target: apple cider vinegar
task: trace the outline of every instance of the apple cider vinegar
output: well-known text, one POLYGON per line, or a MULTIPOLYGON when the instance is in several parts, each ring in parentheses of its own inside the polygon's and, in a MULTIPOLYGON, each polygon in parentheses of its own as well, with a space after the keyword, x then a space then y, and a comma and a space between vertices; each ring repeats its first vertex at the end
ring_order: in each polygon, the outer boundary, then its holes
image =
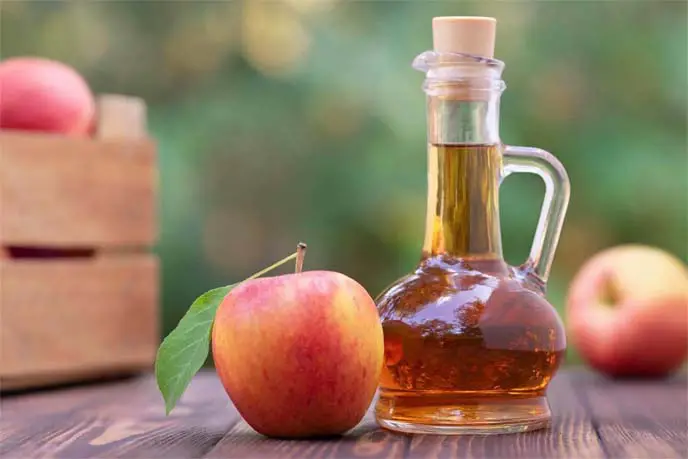
POLYGON ((433 27, 435 50, 418 55, 413 66, 425 72, 428 115, 428 194, 425 237, 419 264, 413 272, 391 284, 376 300, 384 333, 385 358, 375 413, 381 427, 408 433, 444 434, 507 433, 527 431, 547 426, 552 418, 545 391, 563 359, 567 345, 563 325, 555 309, 545 299, 544 290, 568 202, 569 188, 566 172, 556 158, 540 149, 506 146, 499 139, 499 97, 505 85, 500 78, 504 63, 492 58, 495 28, 493 18, 434 18, 433 27), (546 194, 529 258, 521 266, 511 267, 503 260, 499 214, 499 185, 507 175, 519 172, 536 173, 545 180, 546 194))
POLYGON ((428 211, 426 219, 426 238, 423 256, 433 256, 452 251, 459 251, 467 256, 474 254, 482 256, 497 256, 501 249, 501 237, 497 223, 498 213, 498 180, 501 173, 502 159, 499 145, 442 145, 428 144, 428 211))
POLYGON ((501 257, 501 240, 499 232, 498 183, 502 167, 500 145, 430 145, 428 149, 429 192, 426 238, 422 261, 417 271, 403 280, 404 289, 391 288, 378 301, 385 338, 385 362, 381 379, 380 400, 377 409, 379 418, 393 412, 393 421, 416 424, 454 422, 457 417, 468 419, 478 425, 489 425, 500 420, 538 417, 549 418, 549 410, 544 400, 545 389, 562 361, 565 350, 565 340, 560 323, 545 300, 535 293, 524 289, 516 279, 510 279, 511 272, 501 257))

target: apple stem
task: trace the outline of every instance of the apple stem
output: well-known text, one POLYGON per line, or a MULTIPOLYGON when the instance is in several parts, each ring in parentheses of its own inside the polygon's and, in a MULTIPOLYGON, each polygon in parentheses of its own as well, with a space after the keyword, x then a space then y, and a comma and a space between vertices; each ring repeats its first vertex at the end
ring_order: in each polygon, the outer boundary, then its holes
POLYGON ((299 242, 297 246, 296 257, 295 268, 295 272, 298 273, 302 272, 305 255, 306 255, 307 246, 304 242, 299 242))

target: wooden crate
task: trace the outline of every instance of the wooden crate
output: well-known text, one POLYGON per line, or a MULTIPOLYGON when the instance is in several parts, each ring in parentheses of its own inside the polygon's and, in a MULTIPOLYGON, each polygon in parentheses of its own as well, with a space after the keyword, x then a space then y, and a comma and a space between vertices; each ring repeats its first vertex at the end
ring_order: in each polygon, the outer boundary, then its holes
POLYGON ((120 96, 102 96, 99 100, 98 126, 94 138, 79 138, 15 131, 0 131, 0 390, 17 389, 114 375, 152 367, 159 339, 158 320, 158 259, 149 252, 157 237, 157 169, 155 144, 145 135, 145 106, 137 99, 120 96))

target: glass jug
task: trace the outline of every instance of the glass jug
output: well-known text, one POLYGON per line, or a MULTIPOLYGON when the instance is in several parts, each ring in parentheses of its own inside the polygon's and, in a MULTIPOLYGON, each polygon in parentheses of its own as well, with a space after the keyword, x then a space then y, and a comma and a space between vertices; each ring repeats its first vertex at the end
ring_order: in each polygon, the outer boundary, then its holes
POLYGON ((410 433, 439 433, 443 434, 520 432, 548 426, 551 414, 544 392, 564 357, 566 342, 562 321, 543 295, 569 200, 569 182, 565 170, 556 158, 541 149, 503 145, 499 136, 499 98, 506 86, 500 77, 505 64, 498 60, 469 54, 428 51, 416 57, 413 67, 426 73, 424 88, 427 95, 428 149, 428 197, 425 237, 421 260, 415 271, 389 286, 376 300, 384 329, 385 357, 376 412, 377 421, 385 428, 410 433), (500 182, 510 174, 522 172, 538 174, 547 187, 530 255, 520 267, 507 266, 502 256, 498 194, 500 182))

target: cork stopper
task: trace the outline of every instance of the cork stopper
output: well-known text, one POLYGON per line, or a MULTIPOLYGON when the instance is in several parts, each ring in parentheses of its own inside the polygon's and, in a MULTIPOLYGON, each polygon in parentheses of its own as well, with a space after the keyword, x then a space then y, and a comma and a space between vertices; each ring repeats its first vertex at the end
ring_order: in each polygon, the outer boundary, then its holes
POLYGON ((435 17, 432 22, 433 34, 433 46, 435 52, 460 53, 490 58, 494 58, 494 51, 496 31, 496 19, 489 17, 460 17, 435 17))

